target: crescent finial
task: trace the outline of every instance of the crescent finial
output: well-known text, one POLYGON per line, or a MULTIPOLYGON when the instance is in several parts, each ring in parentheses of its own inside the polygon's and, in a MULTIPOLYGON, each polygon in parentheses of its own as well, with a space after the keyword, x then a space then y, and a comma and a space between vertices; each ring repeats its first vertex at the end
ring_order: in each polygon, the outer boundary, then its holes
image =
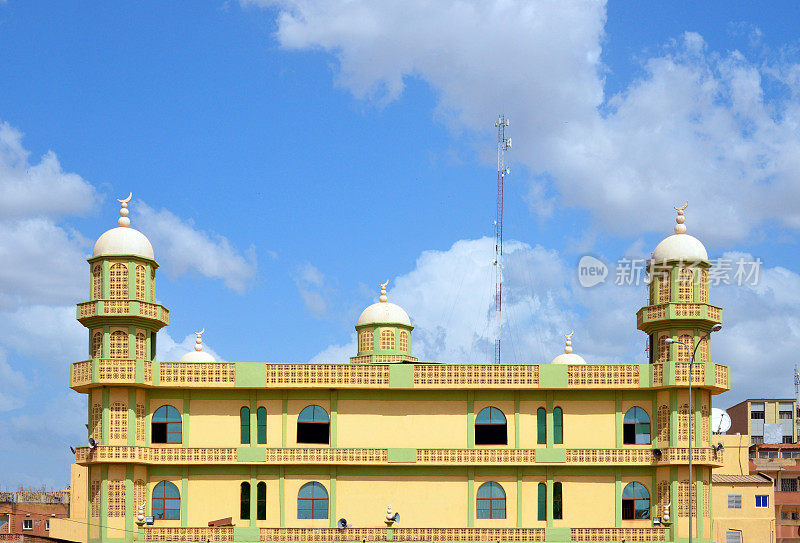
POLYGON ((384 283, 380 284, 380 287, 381 285, 382 289, 385 289, 386 288, 389 282, 389 280, 388 280, 384 283))
POLYGON ((202 335, 204 332, 204 328, 199 332, 195 332, 196 335, 202 335))
POLYGON ((130 202, 132 198, 132 193, 131 191, 129 195, 127 198, 123 199, 118 199, 119 202, 122 203, 126 204, 130 202))
POLYGON ((688 199, 685 204, 681 206, 674 206, 674 209, 677 211, 685 211, 685 210, 688 206, 688 199))
POLYGON ((571 340, 575 332, 573 329, 570 333, 565 335, 565 337, 567 340, 571 340))

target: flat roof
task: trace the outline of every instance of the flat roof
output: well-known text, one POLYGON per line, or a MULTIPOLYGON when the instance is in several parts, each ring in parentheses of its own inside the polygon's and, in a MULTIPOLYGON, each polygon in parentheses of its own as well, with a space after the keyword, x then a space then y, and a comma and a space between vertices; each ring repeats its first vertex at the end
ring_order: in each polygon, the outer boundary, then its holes
POLYGON ((712 483, 767 483, 772 484, 773 480, 769 477, 763 474, 745 475, 712 474, 712 483))

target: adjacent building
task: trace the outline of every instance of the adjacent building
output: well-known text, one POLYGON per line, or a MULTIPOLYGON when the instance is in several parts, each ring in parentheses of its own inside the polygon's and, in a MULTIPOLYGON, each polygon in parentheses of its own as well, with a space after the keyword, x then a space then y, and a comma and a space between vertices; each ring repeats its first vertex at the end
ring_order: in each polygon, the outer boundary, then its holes
POLYGON ((749 462, 751 473, 765 474, 774 480, 775 494, 775 515, 776 533, 778 542, 785 543, 800 541, 800 486, 797 481, 800 476, 800 444, 759 444, 751 446, 749 462))
POLYGON ((573 350, 570 335, 564 352, 548 364, 503 365, 419 363, 412 355, 412 321, 402 308, 388 301, 385 283, 378 302, 366 308, 356 323, 358 350, 347 364, 272 364, 216 361, 204 350, 199 332, 195 349, 178 361, 155 360, 157 332, 169 323, 169 313, 156 296, 157 264, 151 244, 128 220, 127 200, 123 201, 119 226, 100 236, 89 261, 89 301, 78 304, 77 318, 88 329, 87 359, 71 364, 70 387, 87 396, 87 417, 92 446, 77 449, 72 489, 81 495, 71 513, 82 530, 73 540, 94 542, 151 541, 204 541, 273 542, 342 541, 684 542, 692 531, 696 543, 710 543, 713 538, 712 470, 723 465, 723 452, 713 447, 710 414, 712 396, 729 389, 729 368, 712 362, 709 334, 722 319, 721 308, 710 304, 707 254, 701 242, 686 233, 682 207, 674 232, 654 249, 649 301, 636 315, 638 328, 650 338, 652 361, 644 364, 589 364, 573 350), (698 345, 697 358, 691 367, 688 347, 698 345), (691 446, 694 472, 688 471, 691 446))
POLYGON ((771 443, 797 443, 797 420, 795 416, 797 409, 797 403, 795 399, 760 399, 749 399, 732 406, 727 411, 731 418, 731 427, 729 432, 749 435, 752 444, 771 443))
POLYGON ((51 537, 51 522, 56 519, 68 518, 70 503, 70 490, 53 491, 35 490, 22 490, 13 492, 0 492, 0 539, 21 541, 45 541, 51 537))

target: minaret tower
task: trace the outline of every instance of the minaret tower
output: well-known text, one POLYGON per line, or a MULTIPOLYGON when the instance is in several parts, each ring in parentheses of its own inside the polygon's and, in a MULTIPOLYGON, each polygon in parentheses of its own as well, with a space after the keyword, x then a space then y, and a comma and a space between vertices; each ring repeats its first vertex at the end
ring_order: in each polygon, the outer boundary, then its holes
POLYGON ((108 427, 104 428, 103 421, 120 417, 127 421, 129 408, 139 418, 138 410, 144 410, 144 401, 138 402, 138 396, 143 395, 143 389, 127 389, 125 385, 153 382, 151 364, 156 352, 156 332, 168 324, 169 314, 166 308, 156 303, 155 282, 157 264, 150 241, 140 232, 130 227, 128 204, 133 194, 120 201, 121 206, 118 226, 102 234, 95 244, 92 255, 88 260, 90 268, 90 301, 78 304, 77 320, 90 330, 88 356, 91 362, 91 381, 99 380, 115 386, 91 389, 89 404, 90 436, 100 445, 128 445, 130 436, 134 443, 144 445, 145 435, 143 429, 119 425, 116 431, 110 432, 108 427))
MULTIPOLYGON (((686 349, 675 343, 668 345, 665 341, 668 337, 693 347, 715 325, 721 323, 721 308, 710 305, 709 283, 708 279, 711 266, 705 247, 698 239, 686 233, 684 214, 689 202, 676 208, 677 215, 674 234, 665 239, 656 247, 648 264, 648 272, 651 280, 649 287, 649 305, 641 308, 637 314, 637 327, 648 335, 649 363, 689 362, 689 354, 686 349)), ((709 344, 707 339, 698 348, 695 363, 706 363, 709 359, 709 344)))

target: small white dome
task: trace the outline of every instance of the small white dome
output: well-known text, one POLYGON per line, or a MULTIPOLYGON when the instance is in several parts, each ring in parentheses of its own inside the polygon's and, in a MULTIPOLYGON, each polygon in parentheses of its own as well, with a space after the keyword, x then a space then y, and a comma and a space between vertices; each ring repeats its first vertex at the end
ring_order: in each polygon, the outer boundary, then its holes
POLYGON ((551 362, 551 364, 566 364, 571 365, 586 364, 586 362, 581 356, 574 353, 563 353, 554 358, 551 362))
POLYGON ((367 307, 361 314, 357 322, 357 326, 378 323, 396 323, 411 326, 411 322, 407 313, 398 305, 388 302, 378 302, 367 307))
POLYGON ((652 257, 653 261, 658 262, 673 260, 696 261, 701 260, 708 261, 708 255, 705 247, 698 239, 693 236, 685 234, 674 234, 666 238, 658 244, 653 253, 652 257))
POLYGON ((95 245, 93 250, 92 257, 112 255, 135 255, 154 260, 154 254, 152 246, 146 236, 137 230, 129 227, 118 227, 107 231, 100 236, 95 245))
POLYGON ((194 350, 187 353, 181 357, 179 361, 184 362, 216 362, 212 355, 205 351, 198 351, 194 350))

